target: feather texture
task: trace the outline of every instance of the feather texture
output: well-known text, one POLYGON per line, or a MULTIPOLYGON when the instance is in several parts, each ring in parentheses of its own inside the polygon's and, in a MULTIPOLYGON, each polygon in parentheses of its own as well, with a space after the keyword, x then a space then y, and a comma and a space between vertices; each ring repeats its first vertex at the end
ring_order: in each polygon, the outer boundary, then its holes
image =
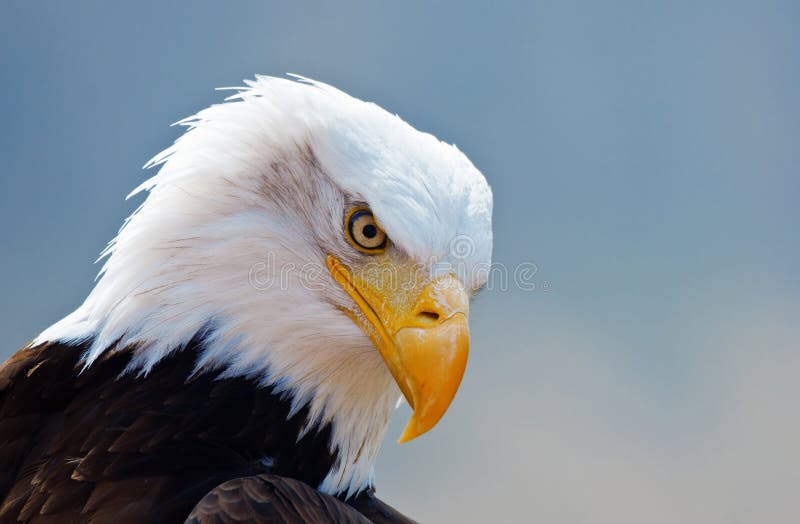
MULTIPOLYGON (((156 364, 147 377, 125 372, 133 353, 124 347, 110 353, 81 373, 80 356, 87 346, 52 344, 28 348, 17 353, 0 368, 0 522, 85 522, 100 523, 181 522, 207 493, 221 501, 226 489, 214 487, 237 478, 269 473, 271 483, 263 485, 264 494, 247 482, 250 507, 259 508, 259 500, 280 493, 275 509, 290 503, 296 512, 331 510, 333 516, 341 514, 343 503, 332 497, 314 499, 323 506, 303 509, 304 500, 291 498, 313 493, 334 463, 334 454, 329 450, 330 426, 318 427, 298 438, 309 414, 304 408, 290 418, 291 400, 252 379, 237 377, 220 378, 217 373, 192 373, 203 339, 195 336, 185 349, 156 364), (295 479, 280 482, 281 475, 295 479)), ((369 522, 356 511, 351 522, 369 522)))

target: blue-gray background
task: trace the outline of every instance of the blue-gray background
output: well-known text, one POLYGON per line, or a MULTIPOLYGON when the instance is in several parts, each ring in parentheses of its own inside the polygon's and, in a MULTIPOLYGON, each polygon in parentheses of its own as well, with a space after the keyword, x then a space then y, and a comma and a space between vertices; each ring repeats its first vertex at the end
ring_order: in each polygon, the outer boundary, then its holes
POLYGON ((420 4, 377 2, 39 2, 5 0, 0 6, 0 150, 3 187, 0 193, 0 329, 3 359, 82 301, 98 268, 91 263, 136 204, 122 198, 147 175, 139 167, 178 135, 167 125, 223 97, 212 88, 237 84, 255 73, 299 72, 375 102, 463 149, 490 180, 495 194, 495 260, 511 268, 522 262, 536 263, 535 290, 497 289, 481 296, 473 310, 474 344, 468 373, 452 410, 434 432, 404 447, 394 443, 408 412, 397 413, 378 463, 378 494, 425 522, 796 522, 800 513, 800 382, 800 294, 798 225, 800 186, 800 4, 794 1, 550 2, 503 3, 431 2, 420 4))

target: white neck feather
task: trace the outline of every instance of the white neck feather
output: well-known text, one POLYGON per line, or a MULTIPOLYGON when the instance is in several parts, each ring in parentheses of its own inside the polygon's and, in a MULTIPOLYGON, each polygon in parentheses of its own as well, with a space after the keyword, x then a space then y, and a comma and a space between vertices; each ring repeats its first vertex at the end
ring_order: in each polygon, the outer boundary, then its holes
POLYGON ((330 235, 323 210, 343 207, 345 197, 318 169, 312 157, 295 152, 291 163, 272 163, 264 179, 214 176, 215 164, 193 167, 192 176, 174 177, 174 169, 182 159, 176 154, 153 180, 145 203, 131 216, 104 254, 107 258, 95 288, 77 310, 41 334, 35 342, 93 340, 83 360, 88 367, 110 347, 136 347, 129 371, 146 375, 159 360, 185 346, 196 334, 208 329, 203 351, 197 362, 197 371, 217 372, 224 376, 248 376, 292 399, 292 415, 305 406, 310 410, 305 432, 329 423, 332 429, 330 448, 337 458, 334 467, 318 488, 326 493, 350 495, 372 484, 372 467, 400 393, 377 351, 361 330, 336 306, 350 299, 327 275, 318 275, 317 283, 308 282, 309 268, 324 269, 324 254, 339 247, 309 237, 302 216, 322 218, 314 227, 317 235, 330 235), (297 207, 289 212, 273 190, 277 185, 297 207))

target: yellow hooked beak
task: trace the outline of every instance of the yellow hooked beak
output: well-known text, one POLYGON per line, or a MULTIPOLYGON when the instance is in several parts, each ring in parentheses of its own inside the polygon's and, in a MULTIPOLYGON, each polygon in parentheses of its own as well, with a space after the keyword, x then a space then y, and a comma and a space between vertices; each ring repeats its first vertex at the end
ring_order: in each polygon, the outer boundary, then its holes
POLYGON ((398 442, 405 443, 432 429, 445 413, 455 395, 465 371, 469 345, 468 315, 469 301, 466 289, 454 275, 446 275, 409 290, 388 289, 385 282, 356 275, 331 254, 325 259, 331 275, 354 300, 363 315, 346 310, 347 314, 365 331, 379 351, 393 377, 414 412, 398 442))

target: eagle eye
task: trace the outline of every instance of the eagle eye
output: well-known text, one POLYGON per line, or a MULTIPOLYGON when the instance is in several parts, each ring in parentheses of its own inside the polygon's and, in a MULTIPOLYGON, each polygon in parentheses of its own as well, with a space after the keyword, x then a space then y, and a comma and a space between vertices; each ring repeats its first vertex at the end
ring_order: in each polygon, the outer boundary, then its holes
POLYGON ((386 251, 388 243, 388 239, 386 234, 379 225, 373 214, 368 208, 360 207, 356 207, 347 214, 345 225, 348 241, 358 250, 364 253, 371 254, 379 254, 386 251))

